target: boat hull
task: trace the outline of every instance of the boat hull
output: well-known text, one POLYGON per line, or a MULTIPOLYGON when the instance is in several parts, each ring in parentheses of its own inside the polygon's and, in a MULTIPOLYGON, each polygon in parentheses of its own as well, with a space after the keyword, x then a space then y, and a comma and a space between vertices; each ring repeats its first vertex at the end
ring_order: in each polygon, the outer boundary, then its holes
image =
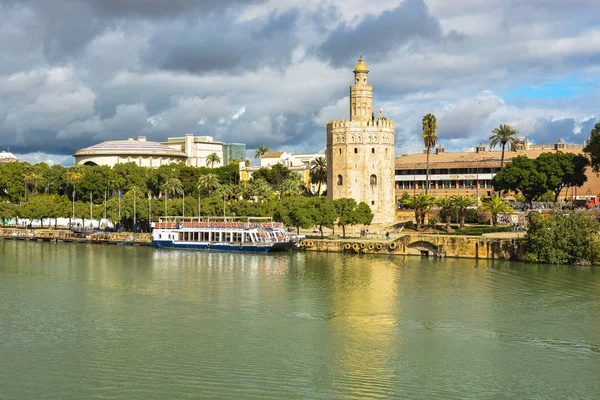
POLYGON ((152 247, 159 248, 194 250, 238 252, 260 252, 264 253, 289 251, 293 249, 295 243, 289 242, 281 242, 270 244, 259 245, 255 244, 231 244, 215 243, 211 244, 205 243, 176 242, 167 240, 152 240, 152 247))

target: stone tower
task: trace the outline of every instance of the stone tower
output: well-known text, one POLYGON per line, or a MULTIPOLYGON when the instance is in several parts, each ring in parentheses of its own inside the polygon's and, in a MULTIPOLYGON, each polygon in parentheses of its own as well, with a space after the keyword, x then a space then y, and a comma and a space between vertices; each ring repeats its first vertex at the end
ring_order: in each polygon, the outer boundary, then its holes
POLYGON ((350 119, 330 121, 327 124, 327 144, 326 153, 328 165, 327 188, 328 198, 333 199, 347 197, 355 199, 357 203, 364 202, 370 206, 374 215, 373 223, 392 223, 395 219, 395 196, 394 183, 395 147, 394 122, 383 117, 375 118, 372 105, 372 87, 368 82, 368 70, 361 55, 359 62, 354 71, 354 84, 350 86, 350 119))

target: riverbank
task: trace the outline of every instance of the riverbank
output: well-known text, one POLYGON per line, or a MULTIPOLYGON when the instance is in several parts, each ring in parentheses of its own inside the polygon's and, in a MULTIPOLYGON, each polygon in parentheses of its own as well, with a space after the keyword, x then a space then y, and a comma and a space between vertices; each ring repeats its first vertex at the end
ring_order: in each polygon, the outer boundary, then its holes
POLYGON ((78 233, 62 229, 31 229, 9 228, 0 228, 0 239, 9 240, 56 242, 105 244, 122 245, 150 246, 151 242, 151 235, 147 233, 117 232, 100 232, 78 233))
MULTIPOLYGON (((431 257, 445 257, 479 259, 512 260, 522 260, 524 251, 523 233, 500 233, 483 236, 466 236, 414 233, 408 233, 388 239, 380 237, 327 239, 315 238, 308 238, 300 241, 298 249, 303 251, 318 252, 337 252, 344 253, 394 255, 404 256, 409 255, 431 257)), ((10 229, 2 228, 0 232, 0 239, 13 240, 55 242, 147 246, 151 245, 151 236, 147 233, 134 234, 130 232, 92 233, 82 237, 65 230, 36 230, 10 229)))
POLYGON ((491 234, 487 236, 447 235, 414 233, 408 233, 396 238, 385 239, 379 238, 316 239, 309 238, 302 240, 299 244, 299 248, 307 251, 340 252, 364 254, 374 254, 413 255, 429 257, 448 257, 478 259, 522 260, 524 252, 524 241, 522 233, 512 233, 491 234))

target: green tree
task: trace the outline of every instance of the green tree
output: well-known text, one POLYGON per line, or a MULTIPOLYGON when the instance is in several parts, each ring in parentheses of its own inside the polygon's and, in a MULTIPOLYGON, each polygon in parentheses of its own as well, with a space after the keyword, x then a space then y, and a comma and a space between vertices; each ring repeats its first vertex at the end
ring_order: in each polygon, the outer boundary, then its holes
POLYGON ((360 202, 354 211, 354 219, 357 224, 370 225, 372 221, 374 216, 371 209, 366 202, 360 202))
POLYGON ((327 184, 327 161, 325 157, 318 157, 313 160, 309 163, 310 173, 310 179, 312 183, 317 185, 317 192, 316 194, 320 196, 322 193, 321 189, 323 184, 327 184))
POLYGON ((498 214, 510 213, 514 211, 512 207, 507 204, 502 198, 495 196, 489 197, 491 198, 486 198, 483 202, 481 209, 492 214, 492 222, 493 226, 497 226, 498 220, 498 214))
POLYGON ((26 169, 31 165, 23 162, 11 162, 4 164, 0 164, 0 196, 13 203, 19 202, 19 200, 25 195, 25 185, 23 177, 26 169))
POLYGON ((0 202, 0 222, 3 226, 4 225, 9 221, 14 218, 18 216, 17 210, 17 206, 14 204, 9 203, 5 202, 0 202))
POLYGON ((198 180, 197 186, 198 190, 204 191, 208 192, 209 196, 211 196, 213 191, 219 188, 221 184, 221 182, 219 178, 216 174, 212 173, 208 173, 200 176, 198 180))
POLYGON ((282 222, 286 225, 296 227, 298 234, 300 228, 308 229, 315 224, 311 207, 308 198, 301 196, 296 196, 294 197, 287 197, 280 202, 275 215, 276 219, 282 222))
POLYGON ((436 198, 435 203, 440 209, 439 213, 441 218, 446 225, 446 232, 452 232, 451 225, 451 214, 454 204, 452 198, 446 197, 436 198))
POLYGON ((426 179, 425 194, 428 195, 429 185, 429 180, 430 172, 429 165, 430 151, 435 145, 437 141, 437 122, 436 118, 433 114, 429 113, 423 117, 422 124, 423 129, 422 136, 426 150, 427 157, 426 166, 426 179))
POLYGON ((172 198, 178 195, 183 195, 184 192, 182 182, 177 178, 171 178, 165 182, 163 186, 163 190, 165 194, 165 215, 168 215, 168 205, 169 194, 171 194, 172 198))
POLYGON ((34 195, 38 193, 38 189, 45 184, 44 173, 38 165, 28 167, 23 176, 23 180, 25 185, 30 191, 34 195))
POLYGON ((215 162, 216 164, 220 163, 221 159, 217 153, 212 153, 208 155, 206 159, 206 165, 208 168, 209 164, 211 168, 215 168, 214 167, 215 162))
POLYGON ((492 130, 493 135, 489 137, 490 143, 490 150, 500 144, 502 148, 501 161, 501 165, 500 169, 503 170, 504 161, 504 157, 506 144, 510 144, 515 147, 518 143, 519 138, 518 136, 518 132, 515 128, 510 125, 506 124, 501 124, 499 127, 492 130))
POLYGON ((294 172, 289 175, 279 186, 280 199, 284 197, 297 196, 301 194, 301 190, 304 186, 304 182, 300 174, 294 172))
POLYGON ((318 226, 320 232, 322 238, 323 236, 323 227, 333 228, 335 221, 338 217, 334 203, 332 200, 330 200, 323 196, 311 197, 309 203, 313 209, 312 211, 314 223, 318 226))
POLYGON ((600 172, 600 122, 598 122, 591 131, 589 136, 587 145, 583 149, 585 153, 589 156, 590 160, 590 164, 594 172, 600 172))
POLYGON ((565 189, 573 186, 580 187, 587 181, 587 177, 585 171, 588 165, 589 161, 585 156, 572 154, 572 153, 555 152, 551 153, 541 153, 535 160, 537 170, 546 176, 546 186, 553 194, 554 202, 558 201, 561 192, 565 189))
POLYGON ((410 197, 404 201, 404 205, 414 210, 415 213, 416 227, 417 230, 421 230, 424 224, 425 218, 427 212, 434 203, 435 200, 433 196, 426 194, 420 194, 413 197, 410 197))
POLYGON ((495 175, 492 181, 495 191, 507 191, 519 192, 525 197, 525 201, 531 205, 533 201, 549 190, 546 184, 546 175, 538 170, 535 160, 530 159, 525 156, 517 156, 508 165, 495 175))
POLYGON ((253 196, 259 200, 257 201, 263 202, 271 198, 273 194, 273 190, 266 180, 262 178, 256 178, 253 176, 251 181, 250 181, 252 197, 253 196))
POLYGON ((264 155, 269 152, 269 148, 265 146, 259 146, 255 151, 254 158, 256 159, 260 158, 264 155))
POLYGON ((597 263, 600 252, 600 241, 598 235, 598 222, 594 219, 588 218, 580 213, 573 213, 569 215, 540 215, 533 212, 525 239, 526 249, 524 259, 529 262, 559 264, 590 263, 597 263))
POLYGON ((452 196, 452 200, 454 207, 458 209, 459 217, 459 228, 462 229, 465 223, 465 218, 468 208, 473 206, 477 203, 476 199, 470 196, 452 196))

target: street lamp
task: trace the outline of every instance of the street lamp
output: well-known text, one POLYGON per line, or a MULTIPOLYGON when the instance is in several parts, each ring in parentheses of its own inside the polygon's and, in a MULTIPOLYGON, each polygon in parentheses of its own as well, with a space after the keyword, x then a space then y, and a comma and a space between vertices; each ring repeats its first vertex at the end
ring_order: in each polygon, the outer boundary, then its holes
POLYGON ((184 220, 185 220, 185 192, 183 188, 182 190, 182 212, 184 220))

